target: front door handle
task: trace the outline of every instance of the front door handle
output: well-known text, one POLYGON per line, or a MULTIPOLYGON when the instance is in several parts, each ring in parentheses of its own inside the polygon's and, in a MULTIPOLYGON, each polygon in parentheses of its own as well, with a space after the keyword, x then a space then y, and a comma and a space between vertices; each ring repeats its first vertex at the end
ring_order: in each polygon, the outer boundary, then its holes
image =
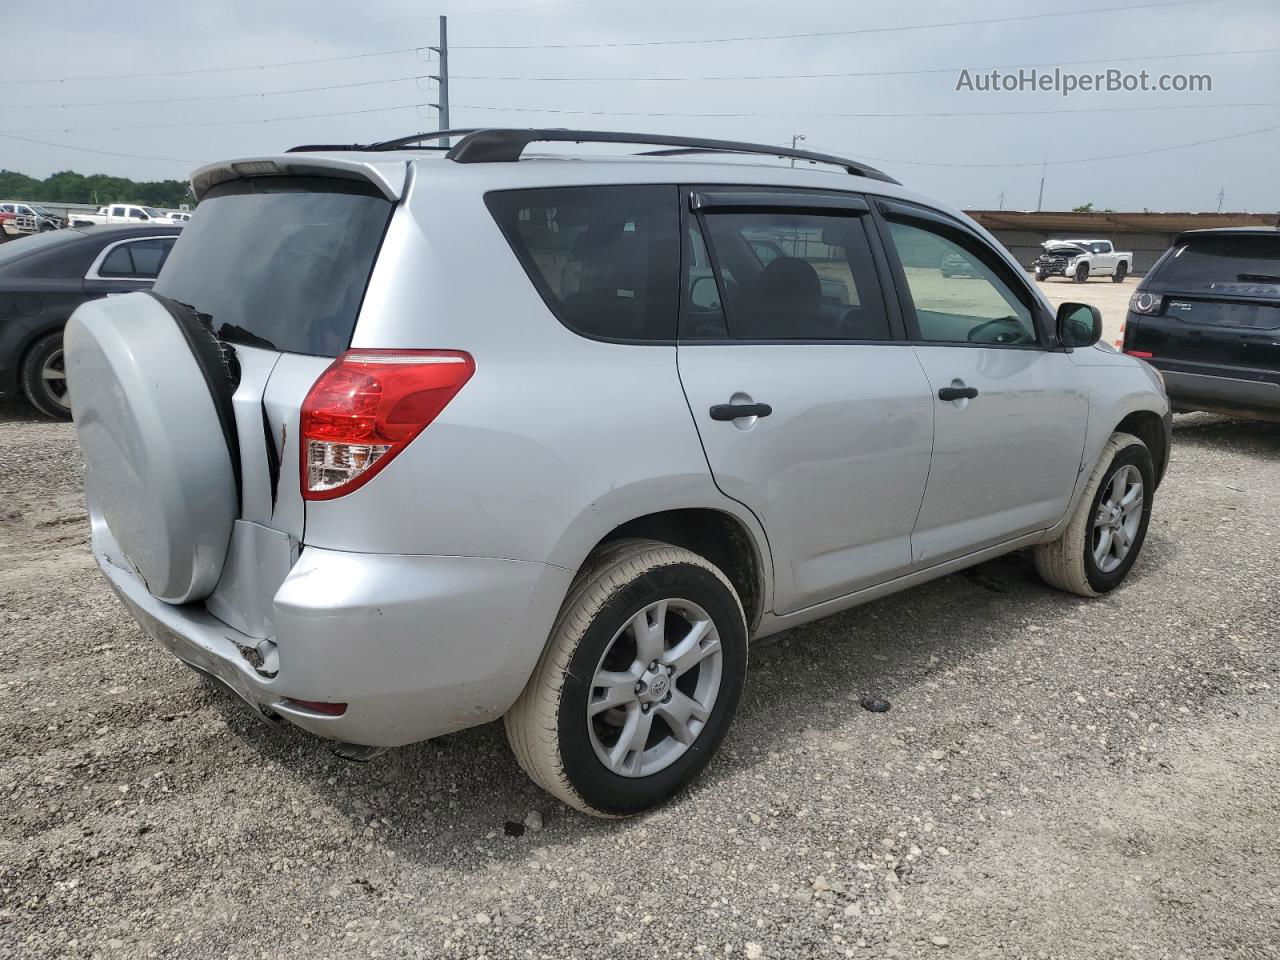
POLYGON ((750 403, 738 404, 730 403, 713 405, 709 412, 712 419, 716 421, 732 421, 740 418, 753 417, 766 417, 772 414, 772 407, 765 403, 750 403))
POLYGON ((978 397, 979 391, 975 387, 960 387, 950 386, 939 389, 938 394, 939 399, 945 401, 951 401, 963 399, 972 399, 978 397))

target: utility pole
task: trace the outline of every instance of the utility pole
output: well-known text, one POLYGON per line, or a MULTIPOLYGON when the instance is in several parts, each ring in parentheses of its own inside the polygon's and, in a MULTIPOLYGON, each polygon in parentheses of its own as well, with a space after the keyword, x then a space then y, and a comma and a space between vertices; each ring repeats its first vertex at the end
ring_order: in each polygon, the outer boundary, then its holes
MULTIPOLYGON (((807 140, 804 134, 793 134, 791 142, 791 149, 795 150, 798 142, 807 140)), ((793 157, 790 161, 791 168, 795 168, 795 160, 793 157)))
POLYGON ((998 209, 1003 210, 1004 203, 1005 199, 1005 193, 1003 189, 999 195, 998 202, 998 209))
POLYGON ((1221 213, 1223 209, 1225 194, 1225 188, 1221 186, 1218 196, 1218 203, 1217 212, 1221 213))
MULTIPOLYGON (((439 89, 438 103, 431 105, 437 107, 440 129, 445 130, 450 129, 447 22, 447 16, 441 15, 439 19, 439 45, 427 48, 439 54, 439 73, 430 78, 437 80, 439 89)), ((441 146, 447 147, 451 146, 449 138, 442 138, 441 146)))
POLYGON ((1043 198, 1045 182, 1045 176, 1047 169, 1047 158, 1042 164, 1042 175, 1040 181, 1039 194, 1037 202, 1036 211, 1040 212, 1042 209, 1043 198))

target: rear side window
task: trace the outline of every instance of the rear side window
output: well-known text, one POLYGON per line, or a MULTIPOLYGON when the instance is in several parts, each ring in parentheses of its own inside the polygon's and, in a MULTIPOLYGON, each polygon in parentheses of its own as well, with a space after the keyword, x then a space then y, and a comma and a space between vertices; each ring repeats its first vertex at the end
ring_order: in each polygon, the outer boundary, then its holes
POLYGON ((672 342, 676 334, 679 281, 679 244, 677 194, 675 186, 601 186, 492 192, 485 197, 487 205, 542 298, 559 320, 572 330, 592 338, 640 342, 672 342))
POLYGON ((190 307, 207 318, 214 332, 223 339, 294 353, 334 357, 348 348, 364 293, 394 206, 370 185, 359 181, 312 178, 268 177, 227 182, 212 188, 201 202, 201 217, 192 219, 164 265, 155 291, 190 307))
POLYGON ((1280 284, 1280 231, 1274 236, 1255 236, 1210 235, 1185 239, 1160 265, 1147 285, 1182 286, 1203 286, 1211 283, 1280 284))
POLYGON ((166 257, 174 242, 172 238, 156 238, 120 244, 109 252, 98 269, 98 275, 104 277, 115 277, 139 279, 153 279, 157 276, 166 257))

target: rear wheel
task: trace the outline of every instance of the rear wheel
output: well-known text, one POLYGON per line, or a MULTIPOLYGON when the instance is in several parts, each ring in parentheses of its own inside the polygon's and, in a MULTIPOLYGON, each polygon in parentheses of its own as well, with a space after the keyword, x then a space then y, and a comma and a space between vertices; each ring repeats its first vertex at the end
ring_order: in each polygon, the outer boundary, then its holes
POLYGON ((1097 597, 1115 588, 1124 580, 1140 553, 1148 527, 1155 481, 1154 466, 1148 448, 1136 436, 1117 432, 1108 440, 1077 507, 1066 529, 1058 540, 1035 547, 1035 560, 1038 572, 1047 583, 1065 591, 1088 597, 1097 597))
POLYGON ((31 404, 42 413, 53 418, 66 420, 71 418, 71 408, 68 394, 62 334, 58 332, 42 337, 28 351, 21 366, 21 381, 24 393, 31 404))
POLYGON ((522 694, 505 718, 507 737, 521 767, 545 790, 577 809, 599 816, 627 816, 659 804, 693 780, 716 752, 730 725, 745 681, 747 630, 741 603, 732 585, 714 565, 690 551, 651 540, 626 540, 602 547, 583 567, 562 608, 545 653, 522 694))
POLYGON ((1082 263, 1077 266, 1074 275, 1074 282, 1079 283, 1083 283, 1087 281, 1089 277, 1090 269, 1088 263, 1082 263))
POLYGON ((1127 274, 1127 264, 1124 262, 1120 262, 1117 266, 1112 277, 1113 282, 1118 283, 1123 282, 1127 274))

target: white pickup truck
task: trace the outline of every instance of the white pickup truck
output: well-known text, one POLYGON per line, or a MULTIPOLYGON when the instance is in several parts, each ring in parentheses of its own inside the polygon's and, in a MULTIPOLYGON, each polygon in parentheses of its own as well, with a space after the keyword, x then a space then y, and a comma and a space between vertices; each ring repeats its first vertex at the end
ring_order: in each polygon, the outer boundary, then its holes
POLYGON ((1131 270, 1133 262, 1133 253, 1116 251, 1111 241, 1094 239, 1052 239, 1040 244, 1045 251, 1031 263, 1037 280, 1044 280, 1051 275, 1067 277, 1078 283, 1086 282, 1093 275, 1110 276, 1113 282, 1122 282, 1131 270))
POLYGON ((163 211, 152 207, 129 204, 112 204, 99 207, 95 213, 71 212, 70 217, 70 226, 86 226, 98 224, 129 223, 151 223, 163 225, 173 225, 176 221, 163 211))

